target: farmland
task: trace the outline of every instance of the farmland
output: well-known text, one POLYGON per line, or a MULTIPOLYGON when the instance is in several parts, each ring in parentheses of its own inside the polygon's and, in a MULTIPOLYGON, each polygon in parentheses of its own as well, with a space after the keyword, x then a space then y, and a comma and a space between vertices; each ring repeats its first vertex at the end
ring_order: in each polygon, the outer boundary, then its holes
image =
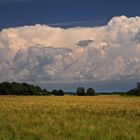
POLYGON ((111 96, 98 96, 92 97, 84 96, 86 97, 70 96, 64 96, 60 97, 52 96, 0 96, 0 140, 140 140, 140 97, 111 96))

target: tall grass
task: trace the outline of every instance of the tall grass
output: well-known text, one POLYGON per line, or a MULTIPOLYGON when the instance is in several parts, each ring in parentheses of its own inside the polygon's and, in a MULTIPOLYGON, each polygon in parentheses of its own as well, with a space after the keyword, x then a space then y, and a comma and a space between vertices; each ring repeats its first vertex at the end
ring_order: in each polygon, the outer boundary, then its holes
POLYGON ((140 140, 140 97, 132 97, 110 96, 84 97, 71 96, 57 97, 52 96, 46 97, 40 97, 32 96, 28 97, 22 96, 0 96, 0 140, 140 140))

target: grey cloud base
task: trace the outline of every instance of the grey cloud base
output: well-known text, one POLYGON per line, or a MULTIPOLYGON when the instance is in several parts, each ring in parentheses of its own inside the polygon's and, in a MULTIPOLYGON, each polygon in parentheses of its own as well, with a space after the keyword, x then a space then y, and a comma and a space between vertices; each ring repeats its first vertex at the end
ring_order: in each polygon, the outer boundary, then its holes
POLYGON ((140 75, 140 17, 136 17, 128 18, 124 16, 119 17, 115 17, 109 21, 108 25, 99 27, 92 27, 86 28, 82 27, 78 27, 67 29, 50 27, 46 25, 39 25, 19 27, 15 28, 3 29, 0 33, 0 81, 27 81, 39 83, 60 83, 87 82, 91 81, 96 82, 102 81, 119 80, 123 79, 127 80, 135 79, 139 79, 140 75))

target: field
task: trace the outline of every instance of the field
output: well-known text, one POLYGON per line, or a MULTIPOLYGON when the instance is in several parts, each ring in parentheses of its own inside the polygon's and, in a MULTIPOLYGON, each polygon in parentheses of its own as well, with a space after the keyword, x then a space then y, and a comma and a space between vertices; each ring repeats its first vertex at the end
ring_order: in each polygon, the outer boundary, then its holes
POLYGON ((50 96, 15 96, 0 96, 0 140, 140 140, 140 98, 138 97, 109 96, 83 97, 73 96, 56 97, 50 96))

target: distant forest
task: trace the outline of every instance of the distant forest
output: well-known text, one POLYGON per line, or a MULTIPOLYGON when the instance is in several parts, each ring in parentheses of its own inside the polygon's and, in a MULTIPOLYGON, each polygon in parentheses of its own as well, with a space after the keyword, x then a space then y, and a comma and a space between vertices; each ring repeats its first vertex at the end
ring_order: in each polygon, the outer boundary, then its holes
POLYGON ((50 95, 51 93, 45 89, 42 89, 41 87, 33 85, 34 84, 23 83, 11 82, 13 83, 7 82, 2 82, 4 83, 0 83, 0 95, 50 95))
POLYGON ((73 93, 67 93, 69 92, 65 93, 62 89, 56 90, 58 89, 54 89, 51 91, 49 91, 45 89, 43 89, 39 86, 31 84, 26 83, 8 82, 3 82, 1 83, 0 84, 0 95, 36 95, 47 96, 49 95, 62 96, 66 94, 82 96, 88 96, 103 95, 101 94, 108 95, 119 95, 140 96, 140 82, 138 82, 136 88, 134 88, 126 92, 120 92, 104 93, 96 93, 95 89, 93 88, 88 88, 86 91, 84 87, 79 87, 75 90, 77 91, 73 93))

